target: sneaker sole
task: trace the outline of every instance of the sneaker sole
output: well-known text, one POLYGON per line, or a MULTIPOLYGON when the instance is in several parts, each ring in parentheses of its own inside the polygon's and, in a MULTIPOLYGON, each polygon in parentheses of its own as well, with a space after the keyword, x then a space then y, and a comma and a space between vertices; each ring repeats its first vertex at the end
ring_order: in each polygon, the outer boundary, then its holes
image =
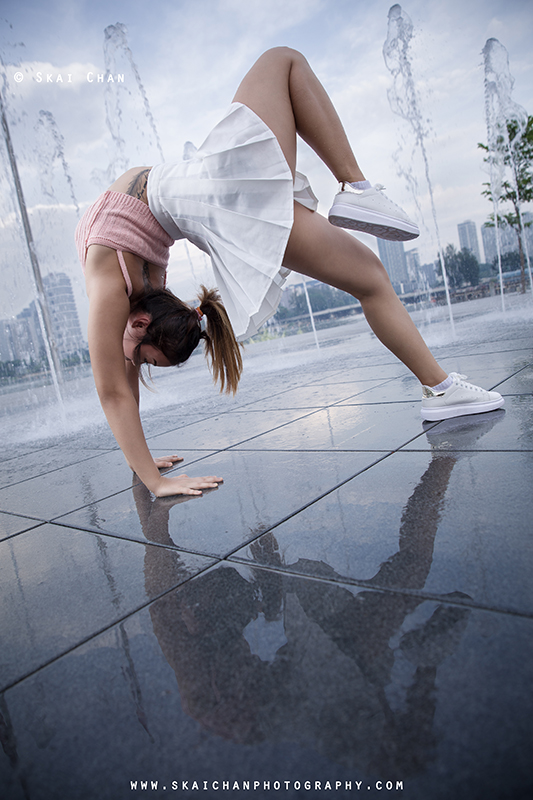
POLYGON ((391 218, 358 208, 358 218, 354 218, 354 207, 337 203, 331 209, 328 216, 329 222, 336 226, 356 230, 373 235, 379 238, 395 241, 407 241, 419 237, 419 231, 415 225, 399 220, 395 220, 391 218))
POLYGON ((439 421, 456 417, 489 412, 500 408, 504 403, 504 399, 502 396, 500 399, 483 403, 471 404, 461 404, 445 407, 433 408, 435 409, 422 407, 421 411, 421 415, 424 420, 431 421, 439 421))

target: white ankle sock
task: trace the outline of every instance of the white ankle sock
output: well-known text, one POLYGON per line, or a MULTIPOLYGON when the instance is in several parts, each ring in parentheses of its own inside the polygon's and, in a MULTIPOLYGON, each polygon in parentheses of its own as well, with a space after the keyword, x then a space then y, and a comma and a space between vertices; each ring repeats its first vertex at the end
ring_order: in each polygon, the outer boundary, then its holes
POLYGON ((362 181, 350 182, 349 185, 358 190, 365 190, 371 188, 371 183, 367 180, 362 181))
POLYGON ((453 380, 449 375, 446 379, 437 385, 432 387, 429 387, 434 391, 444 391, 452 385, 453 381, 453 380))

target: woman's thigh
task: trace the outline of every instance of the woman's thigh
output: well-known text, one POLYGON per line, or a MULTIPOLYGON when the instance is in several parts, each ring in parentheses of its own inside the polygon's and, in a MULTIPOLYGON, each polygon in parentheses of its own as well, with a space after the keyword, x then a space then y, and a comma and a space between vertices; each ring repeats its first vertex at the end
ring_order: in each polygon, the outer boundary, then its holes
POLYGON ((286 267, 347 292, 360 299, 380 291, 392 289, 388 276, 381 262, 372 250, 346 231, 331 224, 322 216, 303 207, 295 202, 294 222, 283 262, 286 267))
POLYGON ((292 60, 299 55, 288 48, 279 47, 269 50, 261 56, 245 76, 238 89, 233 100, 247 106, 259 116, 276 136, 291 170, 294 175, 296 163, 296 128, 289 88, 289 78, 292 60))

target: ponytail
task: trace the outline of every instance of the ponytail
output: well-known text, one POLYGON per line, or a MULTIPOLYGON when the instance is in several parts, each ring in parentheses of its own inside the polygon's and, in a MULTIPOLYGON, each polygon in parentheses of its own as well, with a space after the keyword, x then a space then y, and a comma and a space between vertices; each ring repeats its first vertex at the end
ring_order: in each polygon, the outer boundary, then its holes
POLYGON ((209 359, 214 382, 220 384, 220 391, 235 394, 237 390, 243 367, 241 352, 241 347, 236 339, 226 311, 216 290, 208 290, 205 286, 201 286, 199 311, 207 318, 207 328, 201 335, 206 341, 206 355, 209 359))
POLYGON ((146 330, 146 334, 135 350, 137 362, 142 345, 150 344, 160 350, 172 365, 179 365, 185 362, 196 348, 202 338, 205 342, 206 356, 209 360, 214 382, 219 383, 221 392, 236 394, 243 367, 241 352, 241 347, 236 339, 226 311, 216 290, 209 290, 201 286, 198 310, 184 303, 167 289, 150 291, 142 297, 132 306, 131 311, 145 311, 152 319, 146 330), (204 315, 207 323, 203 331, 202 319, 204 315))

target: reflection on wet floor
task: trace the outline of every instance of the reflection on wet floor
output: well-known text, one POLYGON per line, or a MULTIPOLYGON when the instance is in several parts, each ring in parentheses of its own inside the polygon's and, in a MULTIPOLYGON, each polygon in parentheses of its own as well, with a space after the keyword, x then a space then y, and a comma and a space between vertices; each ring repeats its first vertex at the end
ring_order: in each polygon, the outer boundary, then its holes
MULTIPOLYGON (((175 672, 185 710, 207 730, 244 745, 266 740, 311 743, 318 751, 346 766, 389 775, 410 776, 426 764, 434 744, 433 727, 435 683, 438 665, 456 650, 467 623, 470 610, 461 606, 439 604, 424 624, 402 635, 396 650, 416 669, 407 688, 405 708, 394 712, 385 694, 396 654, 389 644, 424 598, 402 593, 391 605, 390 595, 371 591, 354 591, 334 583, 343 579, 324 564, 304 564, 305 573, 319 574, 333 583, 305 582, 275 571, 282 565, 275 534, 267 533, 249 547, 259 563, 273 568, 268 571, 251 568, 246 576, 230 565, 210 571, 154 605, 150 611, 154 630, 168 663, 175 672)), ((385 562, 368 584, 390 588, 423 589, 432 563, 434 541, 450 476, 459 455, 435 453, 429 466, 402 511, 398 551, 385 562)), ((145 487, 135 486, 134 493, 146 538, 169 545, 168 526, 169 501, 153 501, 145 487)), ((146 548, 145 581, 159 580, 163 567, 160 548, 146 548)), ((445 598, 453 602, 472 599, 460 592, 450 592, 445 598)), ((301 564, 283 565, 301 572, 301 564)))
POLYGON ((293 742, 312 747, 345 767, 397 777, 409 777, 418 772, 432 755, 435 682, 439 663, 456 650, 467 623, 469 609, 438 605, 424 625, 401 636, 399 649, 414 668, 411 685, 407 686, 404 709, 392 709, 386 694, 396 654, 389 644, 405 620, 424 600, 403 597, 392 604, 389 595, 364 591, 356 593, 340 586, 322 584, 255 569, 247 579, 234 567, 218 568, 151 607, 154 630, 166 659, 175 672, 184 710, 206 730, 238 743, 252 745, 262 741, 293 742))
MULTIPOLYGON (((219 797, 216 781, 238 782, 232 797, 274 797, 274 781, 288 781, 285 797, 351 796, 357 781, 373 797, 378 782, 394 781, 408 800, 528 797, 531 789, 532 714, 529 665, 533 657, 531 574, 533 564, 530 503, 532 474, 533 370, 525 361, 523 324, 493 342, 478 343, 477 371, 492 370, 507 401, 504 409, 486 415, 421 425, 411 382, 394 364, 374 368, 366 356, 359 376, 352 356, 340 356, 321 371, 302 366, 289 387, 285 371, 253 375, 238 407, 226 406, 217 415, 199 399, 190 427, 172 429, 180 409, 152 420, 153 441, 159 450, 183 442, 186 472, 222 473, 225 484, 199 498, 155 498, 125 470, 117 452, 87 448, 77 463, 70 444, 55 441, 39 468, 26 456, 4 471, 0 499, 0 590, 3 612, 0 622, 4 648, 0 657, 0 796, 9 800, 49 800, 56 797, 113 800, 144 795, 131 789, 131 780, 159 781, 151 796, 197 796, 190 788, 195 779, 207 797, 219 797), (340 782, 338 793, 325 790, 325 782, 340 782)), ((473 354, 455 343, 442 353, 456 369, 473 354)))

